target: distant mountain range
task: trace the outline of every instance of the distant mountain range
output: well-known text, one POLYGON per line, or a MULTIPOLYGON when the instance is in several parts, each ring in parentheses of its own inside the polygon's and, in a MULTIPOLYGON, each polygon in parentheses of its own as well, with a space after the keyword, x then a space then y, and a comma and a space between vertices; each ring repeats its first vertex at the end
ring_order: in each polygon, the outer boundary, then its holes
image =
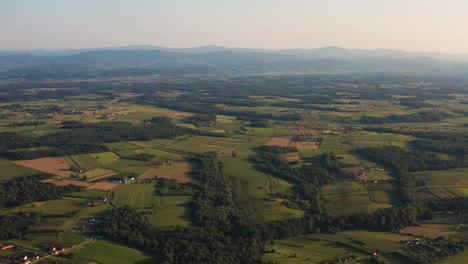
POLYGON ((145 45, 135 46, 101 48, 91 49, 0 51, 0 76, 4 77, 40 78, 133 76, 159 74, 224 74, 295 73, 339 72, 401 72, 431 74, 468 74, 468 55, 459 55, 436 53, 408 52, 399 50, 388 50, 384 49, 370 50, 347 49, 336 47, 328 47, 316 49, 297 49, 275 50, 235 48, 229 48, 218 46, 209 46, 189 48, 168 48, 145 45))

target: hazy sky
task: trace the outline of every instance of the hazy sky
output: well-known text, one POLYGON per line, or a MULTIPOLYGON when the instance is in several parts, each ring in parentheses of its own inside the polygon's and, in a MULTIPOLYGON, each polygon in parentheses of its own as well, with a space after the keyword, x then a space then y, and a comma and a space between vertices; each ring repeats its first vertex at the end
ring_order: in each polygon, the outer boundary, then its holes
POLYGON ((450 53, 468 53, 468 0, 164 0, 0 0, 0 49, 25 49, 44 48, 49 49, 84 48, 146 44, 170 47, 188 47, 208 45, 217 45, 237 47, 279 49, 292 48, 317 48, 327 46, 338 46, 346 48, 379 48, 402 49, 412 51, 436 51, 450 53))

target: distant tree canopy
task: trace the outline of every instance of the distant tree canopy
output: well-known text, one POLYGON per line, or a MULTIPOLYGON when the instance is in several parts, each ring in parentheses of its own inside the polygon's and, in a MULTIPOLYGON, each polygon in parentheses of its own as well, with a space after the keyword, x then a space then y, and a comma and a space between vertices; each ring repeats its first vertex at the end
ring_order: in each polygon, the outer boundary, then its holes
POLYGON ((443 112, 419 112, 411 114, 403 115, 397 115, 393 114, 388 116, 383 117, 363 116, 362 117, 359 122, 365 124, 374 124, 397 123, 414 123, 439 122, 446 118, 451 117, 453 115, 443 112))
POLYGON ((87 124, 76 121, 68 121, 62 122, 63 128, 68 128, 73 130, 59 132, 35 138, 25 137, 13 132, 6 132, 0 133, 0 150, 12 157, 16 159, 31 159, 50 156, 62 156, 75 154, 105 152, 109 149, 101 143, 118 142, 136 140, 149 140, 159 138, 171 138, 187 134, 194 134, 194 130, 175 125, 170 118, 162 117, 157 117, 152 119, 149 123, 142 125, 135 125, 125 122, 104 122, 92 124, 87 124), (51 149, 30 150, 25 148, 39 147, 43 146, 54 147, 51 149), (16 151, 10 151, 8 150, 23 149, 16 151))

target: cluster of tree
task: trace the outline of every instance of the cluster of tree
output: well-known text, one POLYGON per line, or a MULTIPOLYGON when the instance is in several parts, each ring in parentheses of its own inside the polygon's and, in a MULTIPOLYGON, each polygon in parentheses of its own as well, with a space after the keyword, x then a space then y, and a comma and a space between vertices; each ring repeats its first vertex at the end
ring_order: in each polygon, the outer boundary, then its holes
POLYGON ((334 182, 335 178, 340 175, 339 163, 337 157, 331 153, 324 153, 309 161, 310 164, 305 164, 298 168, 291 167, 289 163, 284 158, 281 154, 298 151, 295 147, 262 146, 257 149, 257 155, 251 156, 251 162, 260 170, 286 180, 295 183, 295 192, 291 193, 278 193, 275 195, 290 199, 288 205, 293 208, 297 207, 306 210, 318 210, 317 205, 319 197, 319 187, 334 182))
POLYGON ((367 157, 377 163, 388 167, 396 171, 407 171, 409 172, 431 170, 442 170, 451 168, 462 167, 464 166, 464 162, 460 160, 449 160, 440 158, 437 154, 424 152, 421 151, 409 150, 394 146, 385 146, 381 147, 370 147, 358 149, 359 153, 367 157))
POLYGON ((4 216, 0 216, 0 240, 6 240, 14 238, 22 238, 29 234, 33 232, 40 223, 42 219, 41 213, 37 212, 22 212, 12 215, 4 216))
POLYGON ((433 199, 429 200, 426 202, 428 207, 429 208, 434 211, 460 211, 468 209, 468 198, 466 197, 456 197, 458 198, 454 198, 448 199, 449 198, 441 199, 433 199))
POLYGON ((7 125, 3 125, 6 127, 17 127, 28 126, 32 126, 43 125, 47 123, 44 121, 26 121, 24 122, 15 122, 7 125))
POLYGON ((156 191, 157 195, 166 196, 191 196, 195 195, 196 190, 198 189, 196 185, 187 183, 180 183, 174 180, 160 179, 158 179, 157 182, 156 187, 156 191))
POLYGON ((53 176, 49 174, 39 174, 30 176, 12 178, 10 181, 3 182, 0 186, 0 208, 17 206, 33 202, 46 201, 48 200, 61 198, 66 194, 78 191, 82 189, 82 187, 72 185, 64 186, 57 186, 50 183, 44 183, 39 181, 41 180, 50 178, 53 176))
POLYGON ((443 153, 458 155, 462 157, 468 152, 468 138, 462 138, 464 139, 459 141, 445 140, 419 140, 411 141, 409 145, 414 148, 417 149, 436 152, 443 153))
POLYGON ((398 115, 394 114, 383 117, 366 116, 362 116, 359 122, 365 124, 374 124, 397 123, 420 123, 435 122, 439 122, 446 118, 453 116, 445 112, 441 112, 425 111, 426 112, 421 112, 404 115, 398 115))
POLYGON ((214 113, 210 113, 212 114, 196 114, 192 116, 187 117, 183 119, 186 122, 196 125, 199 123, 206 122, 212 122, 216 121, 216 114, 214 113))

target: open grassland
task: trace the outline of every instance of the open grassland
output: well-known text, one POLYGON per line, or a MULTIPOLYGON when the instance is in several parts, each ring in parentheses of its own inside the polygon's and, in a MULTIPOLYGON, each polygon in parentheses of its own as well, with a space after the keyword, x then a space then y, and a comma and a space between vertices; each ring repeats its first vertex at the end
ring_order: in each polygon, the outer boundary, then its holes
POLYGON ((121 158, 128 157, 134 155, 135 155, 138 153, 131 149, 126 149, 124 150, 120 150, 113 152, 116 154, 121 158))
MULTIPOLYGON (((275 253, 268 253, 264 254, 262 260, 280 263, 319 263, 325 260, 343 258, 351 255, 351 252, 355 257, 348 263, 368 263, 370 258, 370 252, 377 249, 383 252, 387 252, 398 251, 402 248, 398 241, 405 239, 411 239, 414 237, 385 232, 348 231, 335 234, 322 234, 310 235, 300 238, 288 240, 280 240, 275 244, 267 247, 267 251, 274 249, 275 253)), ((385 260, 394 263, 408 263, 403 260, 394 258, 390 255, 386 255, 385 260)))
POLYGON ((145 167, 148 163, 149 162, 133 160, 125 159, 120 159, 116 162, 110 163, 104 166, 103 167, 103 168, 117 171, 118 172, 123 172, 128 171, 128 168, 133 167, 145 167))
POLYGON ((192 200, 192 196, 160 196, 160 204, 158 208, 154 214, 148 216, 151 222, 157 226, 163 228, 171 228, 177 226, 188 226, 192 223, 190 222, 191 212, 190 203, 192 200))
POLYGON ((202 140, 196 140, 198 139, 191 139, 181 140, 175 144, 165 147, 167 148, 187 153, 197 153, 210 152, 229 153, 238 146, 235 144, 229 144, 225 143, 202 140))
MULTIPOLYGON (((263 254, 262 259, 264 262, 270 261, 274 263, 288 264, 299 263, 319 263, 325 260, 330 259, 341 258, 350 256, 349 251, 352 251, 352 248, 337 243, 325 241, 314 241, 306 239, 296 239, 294 240, 280 240, 277 245, 267 247, 267 251, 272 249, 276 253, 269 253, 263 254)), ((369 257, 362 253, 352 253, 358 258, 348 263, 362 263, 359 261, 365 261, 369 257)))
POLYGON ((38 170, 23 166, 13 163, 3 163, 5 164, 0 164, 0 180, 15 177, 27 176, 35 174, 43 173, 44 172, 38 170))
POLYGON ((359 163, 359 161, 356 155, 352 154, 338 154, 335 156, 337 156, 341 163, 350 164, 358 165, 359 163))
POLYGON ((127 142, 119 142, 117 143, 105 143, 104 145, 108 147, 111 151, 116 151, 123 150, 136 149, 141 147, 134 145, 127 142))
POLYGON ((347 231, 334 234, 323 234, 311 235, 311 237, 315 237, 319 238, 323 240, 339 242, 350 246, 358 250, 362 250, 367 253, 373 250, 377 249, 383 252, 387 252, 396 251, 400 250, 402 246, 399 242, 401 240, 414 239, 414 237, 410 235, 386 232, 358 231, 347 231))
POLYGON ((100 166, 102 164, 97 160, 99 160, 98 156, 91 154, 82 154, 80 155, 72 155, 67 157, 67 160, 71 163, 69 164, 74 164, 78 167, 85 170, 91 170, 96 168, 100 166))
POLYGON ((54 216, 62 215, 79 210, 85 206, 84 199, 76 198, 71 198, 68 197, 60 199, 47 201, 48 202, 41 202, 29 204, 24 205, 1 210, 0 214, 4 215, 13 213, 17 213, 22 211, 26 212, 29 211, 40 212, 45 215, 56 215, 54 216))
POLYGON ((7 242, 26 249, 41 251, 44 250, 44 245, 51 243, 53 244, 56 243, 72 245, 78 244, 82 242, 87 238, 85 234, 74 232, 69 232, 59 230, 55 232, 38 232, 30 234, 27 240, 25 239, 11 239, 7 241, 7 242))
POLYGON ((143 149, 139 149, 135 150, 135 152, 140 153, 145 153, 155 155, 155 159, 162 161, 168 160, 173 161, 182 161, 183 159, 181 156, 173 153, 170 153, 158 150, 151 148, 147 148, 143 149))
POLYGON ((111 211, 111 207, 106 204, 101 204, 99 205, 98 205, 90 207, 86 207, 81 210, 79 216, 80 219, 93 218, 102 218, 109 214, 111 211))
POLYGON ((104 152, 102 153, 95 153, 91 155, 94 156, 95 156, 98 162, 102 165, 110 164, 111 163, 116 162, 119 160, 117 156, 112 152, 104 152))
POLYGON ((365 187, 361 183, 349 181, 343 181, 345 182, 340 182, 333 185, 329 185, 322 187, 323 196, 325 200, 323 204, 327 212, 332 215, 338 215, 352 213, 368 213, 374 210, 372 207, 368 192, 367 192, 365 187))
POLYGON ((320 148, 325 149, 341 149, 342 147, 341 140, 339 140, 331 138, 324 138, 321 143, 320 148))
POLYGON ((92 197, 101 197, 105 198, 108 196, 108 192, 101 190, 82 190, 84 191, 75 192, 68 195, 68 196, 73 197, 91 198, 92 197))
POLYGON ((147 264, 154 263, 153 256, 150 255, 141 251, 124 246, 117 243, 104 240, 96 240, 92 242, 79 249, 74 251, 74 255, 87 259, 103 264, 126 264, 130 263, 147 264))
POLYGON ((30 238, 39 242, 43 244, 55 244, 53 243, 61 244, 65 243, 66 244, 72 244, 72 245, 81 243, 82 242, 88 238, 85 234, 77 232, 59 231, 57 232, 49 232, 35 233, 31 234, 30 238))
POLYGON ((114 191, 114 197, 112 203, 117 206, 121 206, 128 205, 139 208, 148 208, 153 206, 151 205, 159 206, 161 203, 159 196, 156 195, 156 191, 155 184, 154 183, 150 184, 130 184, 122 185, 121 187, 114 191))
POLYGON ((375 203, 381 203, 388 204, 392 204, 392 197, 390 196, 395 195, 387 191, 369 191, 370 200, 375 203))
POLYGON ((450 185, 455 185, 452 187, 463 186, 468 186, 468 168, 456 168, 458 169, 453 169, 441 171, 431 171, 419 172, 415 173, 416 176, 426 180, 427 186, 450 185))

